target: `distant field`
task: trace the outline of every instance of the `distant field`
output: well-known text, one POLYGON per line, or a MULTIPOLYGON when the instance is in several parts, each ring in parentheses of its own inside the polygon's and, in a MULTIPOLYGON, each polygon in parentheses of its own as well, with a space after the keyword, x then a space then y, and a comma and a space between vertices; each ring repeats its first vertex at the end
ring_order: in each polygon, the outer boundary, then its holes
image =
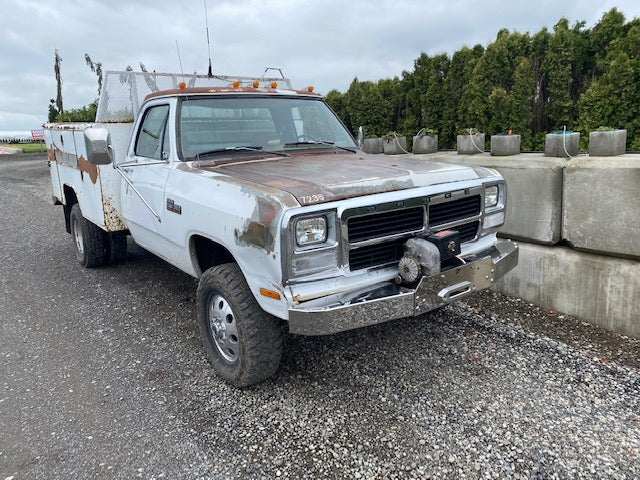
POLYGON ((24 153, 33 153, 44 152, 46 149, 44 143, 22 143, 18 144, 0 144, 0 146, 8 147, 13 148, 18 148, 22 149, 24 153))

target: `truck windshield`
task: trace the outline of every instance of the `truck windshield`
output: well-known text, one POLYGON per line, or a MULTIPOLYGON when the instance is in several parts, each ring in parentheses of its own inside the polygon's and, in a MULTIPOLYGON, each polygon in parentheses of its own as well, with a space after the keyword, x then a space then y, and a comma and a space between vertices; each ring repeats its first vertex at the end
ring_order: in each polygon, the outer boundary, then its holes
POLYGON ((249 152, 255 151, 292 153, 300 150, 353 149, 357 148, 352 136, 322 100, 308 97, 260 97, 247 95, 242 97, 215 97, 185 98, 180 102, 179 129, 179 142, 182 160, 187 161, 195 159, 202 155, 245 155, 249 152))

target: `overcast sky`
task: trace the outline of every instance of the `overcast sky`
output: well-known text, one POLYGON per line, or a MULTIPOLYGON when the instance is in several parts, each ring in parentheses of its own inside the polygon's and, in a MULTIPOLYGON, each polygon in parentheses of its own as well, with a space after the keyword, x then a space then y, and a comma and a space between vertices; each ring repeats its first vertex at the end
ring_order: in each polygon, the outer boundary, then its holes
MULTIPOLYGON (((606 1, 600 0, 523 2, 454 0, 444 1, 420 0, 274 0, 207 0, 214 72, 223 75, 260 76, 266 67, 281 67, 297 89, 314 84, 317 92, 325 94, 333 88, 344 92, 356 75, 362 81, 393 77, 413 68, 413 61, 421 54, 452 53, 464 45, 489 44, 501 28, 533 33, 545 26, 550 29, 563 16, 572 23, 583 20, 592 27, 606 11, 615 6, 630 20, 640 16, 640 2, 633 0, 606 1)), ((49 100, 57 95, 53 69, 54 51, 57 47, 62 59, 63 97, 65 109, 81 107, 97 97, 97 78, 85 64, 84 54, 103 64, 105 70, 121 70, 130 65, 139 71, 139 62, 158 72, 180 72, 176 46, 177 39, 185 73, 205 74, 208 64, 203 0, 57 0, 53 2, 38 0, 0 0, 0 131, 28 130, 38 128, 46 119, 49 100)))

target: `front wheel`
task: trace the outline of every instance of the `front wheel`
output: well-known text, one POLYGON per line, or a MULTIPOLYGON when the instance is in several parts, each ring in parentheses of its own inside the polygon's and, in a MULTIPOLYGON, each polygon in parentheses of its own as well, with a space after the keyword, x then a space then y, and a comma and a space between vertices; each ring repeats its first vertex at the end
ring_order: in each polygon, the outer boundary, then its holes
POLYGON ((215 370, 222 378, 236 386, 243 387, 263 381, 275 373, 279 365, 282 349, 282 332, 280 321, 262 310, 252 294, 239 267, 234 262, 210 268, 202 276, 199 282, 197 294, 198 321, 202 339, 208 356, 215 370))

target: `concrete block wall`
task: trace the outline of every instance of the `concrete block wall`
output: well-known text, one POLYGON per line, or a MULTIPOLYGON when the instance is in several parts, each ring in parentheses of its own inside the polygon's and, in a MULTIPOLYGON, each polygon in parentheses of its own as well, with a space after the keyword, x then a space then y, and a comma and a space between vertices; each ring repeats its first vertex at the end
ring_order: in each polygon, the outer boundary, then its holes
POLYGON ((520 243, 519 265, 496 284, 496 289, 510 295, 525 299, 530 302, 548 309, 566 313, 603 327, 626 335, 640 338, 640 262, 633 260, 582 252, 564 246, 550 247, 527 243, 520 243))
POLYGON ((504 177, 507 183, 508 212, 500 235, 518 240, 520 245, 519 265, 496 285, 497 290, 526 300, 547 309, 566 313, 615 331, 640 338, 640 155, 630 154, 614 157, 581 156, 569 159, 546 157, 542 154, 522 154, 506 157, 492 157, 487 154, 464 156, 451 152, 439 152, 433 155, 414 155, 428 160, 496 168, 504 177))
POLYGON ((575 248, 606 254, 640 259, 640 155, 627 155, 615 157, 579 157, 571 160, 567 163, 564 174, 562 237, 575 248))
POLYGON ((440 152, 436 155, 422 156, 422 158, 448 163, 455 163, 493 168, 499 171, 504 177, 507 184, 507 211, 504 228, 500 231, 507 237, 549 245, 557 244, 561 239, 562 231, 562 200, 563 170, 567 163, 566 159, 545 157, 540 154, 523 154, 505 157, 499 157, 483 154, 471 156, 459 155, 447 152, 440 152))

